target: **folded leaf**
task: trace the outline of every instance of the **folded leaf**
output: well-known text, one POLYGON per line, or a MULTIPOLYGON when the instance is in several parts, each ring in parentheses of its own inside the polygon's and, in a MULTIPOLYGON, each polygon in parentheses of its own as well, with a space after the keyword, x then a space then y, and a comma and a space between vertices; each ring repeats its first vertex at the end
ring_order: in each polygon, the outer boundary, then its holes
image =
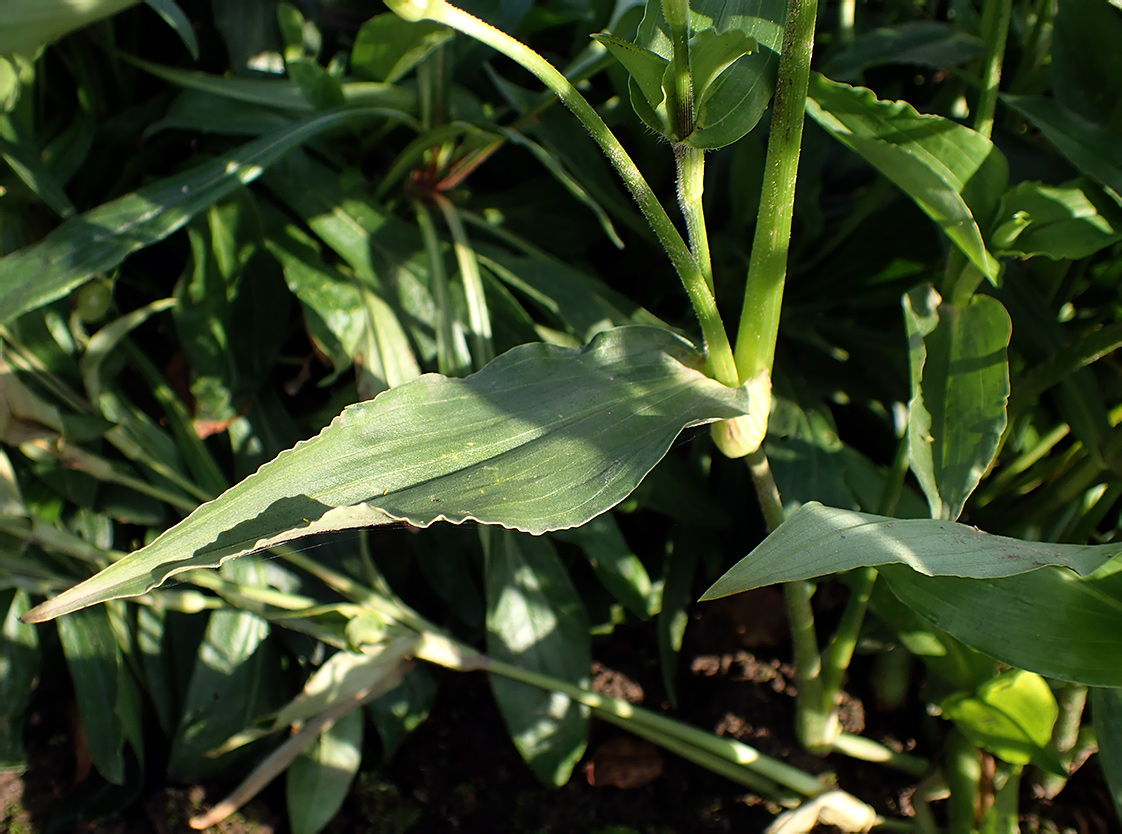
POLYGON ((806 110, 822 128, 861 156, 910 197, 982 273, 995 283, 999 273, 999 262, 987 251, 982 232, 988 228, 1008 180, 1008 162, 986 137, 960 124, 938 116, 920 114, 905 102, 878 100, 872 91, 834 82, 812 72, 806 110))
POLYGON ((863 567, 903 564, 924 575, 981 578, 1009 577, 1049 566, 1067 567, 1084 577, 1122 553, 1122 545, 1076 545, 1026 541, 989 534, 974 527, 935 519, 898 519, 826 507, 815 501, 802 506, 750 553, 709 588, 701 599, 709 600, 779 582, 808 579, 863 567))
POLYGON ((228 559, 313 533, 399 522, 425 526, 441 520, 457 523, 472 520, 537 534, 582 524, 623 500, 663 456, 678 433, 687 426, 740 415, 748 409, 744 390, 724 387, 696 370, 701 360, 688 343, 669 332, 653 328, 629 327, 605 332, 579 351, 537 343, 513 349, 470 377, 456 380, 429 374, 347 409, 316 437, 295 446, 143 548, 25 615, 26 622, 39 622, 107 600, 144 593, 184 570, 216 566, 228 559))

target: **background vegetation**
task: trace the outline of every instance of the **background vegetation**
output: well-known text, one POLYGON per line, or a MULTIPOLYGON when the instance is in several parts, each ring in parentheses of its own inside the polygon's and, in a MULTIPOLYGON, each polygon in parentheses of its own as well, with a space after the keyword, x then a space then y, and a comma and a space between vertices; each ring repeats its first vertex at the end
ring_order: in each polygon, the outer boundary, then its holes
POLYGON ((158 772, 174 783, 250 776, 192 824, 213 824, 283 773, 292 831, 325 829, 355 784, 392 761, 456 672, 488 674, 497 709, 528 770, 546 785, 566 785, 586 751, 592 718, 622 726, 763 799, 777 831, 807 830, 817 819, 847 829, 1015 831, 1029 796, 1057 797, 1089 755, 1122 807, 1122 582, 1118 569, 1122 405, 1113 351, 1122 343, 1122 11, 1107 0, 843 3, 479 2, 465 5, 496 31, 442 3, 301 2, 8 3, 0 28, 0 534, 0 765, 25 767, 25 719, 38 681, 69 675, 91 773, 57 819, 100 818, 132 806, 158 772), (677 664, 695 600, 783 582, 768 604, 786 610, 799 699, 796 714, 764 717, 792 748, 770 758, 731 733, 695 726, 677 664), (594 657, 656 663, 659 692, 642 709, 591 681, 594 657), (845 688, 899 718, 916 747, 905 752, 842 721, 845 688), (912 801, 905 809, 840 778, 852 759, 905 776, 912 801))

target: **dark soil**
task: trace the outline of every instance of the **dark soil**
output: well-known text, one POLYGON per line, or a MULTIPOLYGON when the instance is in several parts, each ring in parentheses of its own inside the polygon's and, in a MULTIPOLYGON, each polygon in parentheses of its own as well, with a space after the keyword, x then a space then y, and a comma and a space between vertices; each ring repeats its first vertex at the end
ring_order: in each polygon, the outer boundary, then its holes
MULTIPOLYGON (((361 773, 345 806, 327 831, 402 834, 409 832, 650 832, 763 832, 778 810, 741 787, 606 724, 594 723, 587 754, 566 786, 555 791, 542 786, 523 763, 509 739, 484 675, 443 673, 431 716, 404 744, 386 769, 361 773)), ((783 640, 782 602, 768 593, 703 608, 689 627, 677 677, 677 710, 671 709, 657 662, 631 648, 657 645, 651 625, 619 630, 597 647, 594 688, 738 739, 806 771, 835 774, 840 787, 871 803, 882 816, 904 822, 910 815, 916 777, 836 756, 821 760, 800 749, 791 736, 795 690, 783 640)), ((0 774, 0 831, 21 834, 33 832, 81 832, 182 834, 191 830, 185 821, 224 796, 233 783, 169 787, 153 777, 144 795, 130 798, 101 784, 76 753, 72 722, 56 719, 68 713, 66 687, 55 687, 38 694, 28 729, 30 768, 25 775, 0 774), (91 822, 87 816, 100 806, 107 815, 91 822)), ((1022 800, 1022 831, 1095 833, 1119 830, 1095 759, 1089 761, 1054 800, 1035 797, 1027 773, 1022 800)), ((858 658, 844 712, 845 729, 918 754, 937 749, 941 723, 923 715, 917 698, 902 712, 877 711, 863 681, 872 667, 858 658), (934 737, 914 738, 921 731, 934 737)), ((284 790, 279 781, 236 816, 212 830, 238 834, 286 833, 284 790)))

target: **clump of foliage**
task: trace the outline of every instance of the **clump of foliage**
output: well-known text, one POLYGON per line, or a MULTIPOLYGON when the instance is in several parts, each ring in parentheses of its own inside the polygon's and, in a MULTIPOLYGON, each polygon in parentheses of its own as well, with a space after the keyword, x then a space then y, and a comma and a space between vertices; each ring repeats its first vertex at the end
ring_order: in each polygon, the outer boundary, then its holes
POLYGON ((441 0, 395 0, 379 15, 358 4, 225 2, 206 8, 162 0, 92 4, 89 20, 38 2, 14 2, 0 32, 0 596, 4 617, 0 762, 21 766, 21 722, 43 652, 61 651, 73 679, 93 765, 108 782, 135 791, 153 740, 139 716, 147 703, 170 744, 169 775, 192 780, 239 765, 251 772, 232 797, 192 822, 211 825, 285 772, 293 831, 320 831, 338 810, 361 763, 365 732, 376 727, 385 759, 426 716, 435 688, 429 665, 487 673, 514 743, 541 781, 563 785, 584 751, 591 716, 621 725, 776 802, 790 831, 820 818, 854 831, 881 823, 923 831, 1012 830, 1023 775, 1054 794, 1094 744, 1115 798, 1122 796, 1122 649, 1118 379, 1109 357, 1122 343, 1122 90, 1122 12, 1105 0, 953 2, 944 8, 764 0, 471 5, 480 18, 441 0), (657 617, 668 690, 691 596, 700 580, 707 599, 783 582, 798 676, 797 738, 810 750, 882 762, 923 778, 913 820, 881 820, 862 798, 737 742, 590 691, 591 631, 657 617), (929 708, 947 721, 943 747, 904 755, 840 730, 837 707, 855 649, 872 634, 896 673, 874 682, 889 700, 922 673, 929 708), (814 589, 830 577, 847 584, 850 598, 828 641, 815 624, 814 589), (730 569, 719 544, 758 502, 762 543, 730 569), (674 519, 664 540, 629 542, 624 516, 674 519), (680 432, 705 423, 712 439, 672 447, 680 432))

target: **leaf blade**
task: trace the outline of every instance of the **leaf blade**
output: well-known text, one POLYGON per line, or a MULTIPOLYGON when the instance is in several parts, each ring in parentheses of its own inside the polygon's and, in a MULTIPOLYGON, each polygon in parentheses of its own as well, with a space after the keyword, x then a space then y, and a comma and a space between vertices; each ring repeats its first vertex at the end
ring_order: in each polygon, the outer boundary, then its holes
POLYGON ((684 427, 744 413, 747 394, 723 386, 695 371, 700 359, 683 339, 655 328, 629 327, 606 332, 580 351, 540 344, 517 347, 469 378, 450 379, 430 374, 347 409, 317 437, 298 444, 149 545, 25 615, 25 622, 41 621, 106 600, 143 593, 185 569, 216 566, 229 558, 316 532, 406 521, 419 527, 442 521, 495 524, 536 534, 579 525, 620 502, 654 466, 684 427))

